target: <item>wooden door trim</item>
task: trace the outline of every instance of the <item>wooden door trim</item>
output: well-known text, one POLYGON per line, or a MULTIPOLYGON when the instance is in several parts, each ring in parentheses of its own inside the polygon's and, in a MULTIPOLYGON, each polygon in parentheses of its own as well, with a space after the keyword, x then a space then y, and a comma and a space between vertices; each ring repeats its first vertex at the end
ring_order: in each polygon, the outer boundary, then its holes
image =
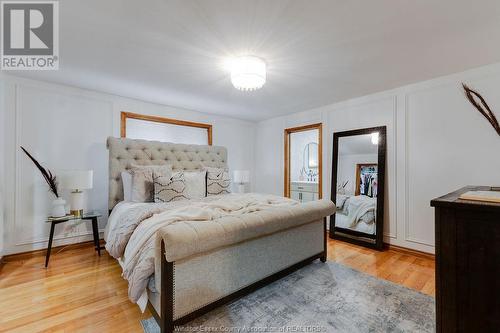
POLYGON ((318 186, 318 196, 320 200, 323 196, 322 195, 323 172, 322 143, 323 142, 322 135, 322 123, 314 123, 314 124, 299 126, 300 127, 286 128, 284 131, 284 197, 290 197, 290 169, 289 142, 290 134, 300 132, 318 129, 318 161, 319 165, 318 170, 319 177, 318 186))
POLYGON ((206 129, 208 138, 207 139, 208 145, 212 145, 212 126, 213 125, 209 124, 187 121, 163 117, 140 114, 121 111, 121 119, 120 136, 125 139, 126 135, 126 123, 127 119, 132 119, 162 123, 183 126, 193 127, 206 129))

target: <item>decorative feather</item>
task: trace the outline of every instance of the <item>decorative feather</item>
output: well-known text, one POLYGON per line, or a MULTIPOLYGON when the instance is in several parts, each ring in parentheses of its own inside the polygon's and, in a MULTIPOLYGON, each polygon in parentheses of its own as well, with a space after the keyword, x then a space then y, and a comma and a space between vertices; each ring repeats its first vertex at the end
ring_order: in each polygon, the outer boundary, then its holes
POLYGON ((470 103, 487 119, 500 136, 500 125, 495 115, 490 108, 482 96, 477 92, 468 87, 466 84, 462 83, 463 88, 466 96, 470 103), (481 104, 475 99, 478 98, 481 104))
POLYGON ((21 148, 28 157, 32 160, 35 165, 40 171, 43 177, 47 183, 49 187, 51 192, 57 197, 55 198, 59 198, 57 186, 57 181, 56 176, 52 174, 50 170, 44 168, 26 149, 21 146, 20 148, 21 148))

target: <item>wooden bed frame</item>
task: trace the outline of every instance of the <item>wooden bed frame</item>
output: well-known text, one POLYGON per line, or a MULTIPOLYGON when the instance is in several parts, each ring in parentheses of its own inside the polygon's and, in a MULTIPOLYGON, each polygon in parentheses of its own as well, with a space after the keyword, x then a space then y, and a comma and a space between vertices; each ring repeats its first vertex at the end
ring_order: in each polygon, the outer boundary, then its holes
POLYGON ((324 218, 324 250, 321 252, 284 269, 252 284, 222 298, 180 318, 174 320, 174 263, 166 260, 165 254, 165 246, 163 240, 161 243, 161 251, 162 255, 161 262, 161 279, 160 312, 159 314, 148 299, 148 308, 159 325, 161 333, 174 333, 175 327, 183 325, 205 314, 222 305, 229 303, 273 282, 278 280, 309 264, 317 259, 324 263, 327 259, 327 239, 326 218, 324 218))

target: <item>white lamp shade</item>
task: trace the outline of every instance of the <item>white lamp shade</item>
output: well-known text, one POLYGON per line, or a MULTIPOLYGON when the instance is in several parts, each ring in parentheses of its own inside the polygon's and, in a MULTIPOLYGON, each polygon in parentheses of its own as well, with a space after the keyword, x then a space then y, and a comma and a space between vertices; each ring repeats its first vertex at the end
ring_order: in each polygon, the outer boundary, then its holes
POLYGON ((93 170, 69 170, 62 173, 61 182, 61 187, 65 189, 77 190, 81 190, 90 189, 93 187, 93 170))
POLYGON ((234 177, 233 178, 235 183, 243 184, 245 183, 249 183, 250 179, 250 175, 248 170, 235 170, 233 174, 234 177))

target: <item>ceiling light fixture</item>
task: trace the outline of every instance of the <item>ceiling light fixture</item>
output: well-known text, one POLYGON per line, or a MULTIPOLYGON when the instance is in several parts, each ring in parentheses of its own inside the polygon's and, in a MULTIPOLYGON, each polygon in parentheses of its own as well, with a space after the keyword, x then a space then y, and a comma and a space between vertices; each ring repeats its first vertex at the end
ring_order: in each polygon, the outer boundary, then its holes
POLYGON ((254 56, 247 55, 245 56, 241 56, 231 59, 229 65, 231 76, 231 82, 236 89, 244 91, 253 91, 262 88, 266 81, 266 63, 261 58, 254 56))

